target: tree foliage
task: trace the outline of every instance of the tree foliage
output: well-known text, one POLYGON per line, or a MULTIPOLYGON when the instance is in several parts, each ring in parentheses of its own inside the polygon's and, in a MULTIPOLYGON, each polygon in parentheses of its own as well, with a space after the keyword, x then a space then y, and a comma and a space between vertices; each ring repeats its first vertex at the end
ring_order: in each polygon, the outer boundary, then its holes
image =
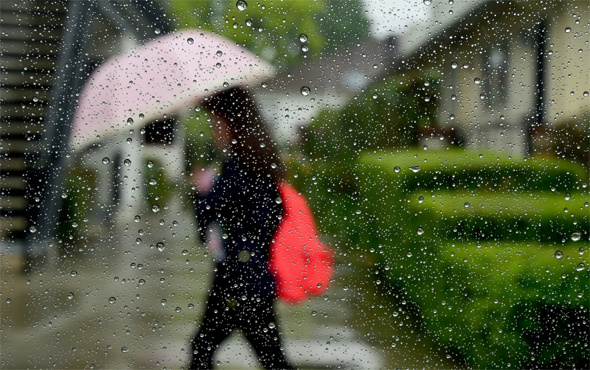
POLYGON ((306 1, 296 0, 278 0, 262 1, 246 0, 247 5, 244 10, 240 10, 242 1, 228 0, 171 0, 169 6, 178 28, 199 28, 211 31, 235 41, 281 69, 285 69, 295 64, 304 57, 314 58, 324 51, 331 51, 354 40, 362 39, 368 35, 368 21, 363 10, 361 0, 349 0, 345 1, 329 0, 306 1), (303 34, 306 38, 299 38, 303 34))

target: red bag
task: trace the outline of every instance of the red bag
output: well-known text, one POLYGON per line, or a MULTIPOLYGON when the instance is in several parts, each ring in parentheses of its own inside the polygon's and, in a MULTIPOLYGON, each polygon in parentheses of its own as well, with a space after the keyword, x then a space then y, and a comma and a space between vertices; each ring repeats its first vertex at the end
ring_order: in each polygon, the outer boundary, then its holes
POLYGON ((326 291, 333 276, 334 256, 334 250, 321 242, 317 236, 315 220, 304 196, 286 182, 281 182, 279 186, 279 192, 282 200, 283 216, 272 241, 270 248, 269 268, 276 281, 277 296, 281 299, 290 303, 299 303, 311 295, 321 295, 326 291))

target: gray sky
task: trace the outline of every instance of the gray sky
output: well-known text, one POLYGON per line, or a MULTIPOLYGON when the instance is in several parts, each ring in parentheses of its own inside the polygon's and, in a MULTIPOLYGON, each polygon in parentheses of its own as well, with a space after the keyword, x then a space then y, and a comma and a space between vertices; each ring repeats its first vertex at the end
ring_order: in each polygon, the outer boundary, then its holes
POLYGON ((371 30, 374 36, 378 38, 382 38, 392 34, 400 34, 409 26, 426 21, 429 17, 432 11, 432 5, 426 5, 423 0, 363 0, 369 17, 372 21, 371 30))

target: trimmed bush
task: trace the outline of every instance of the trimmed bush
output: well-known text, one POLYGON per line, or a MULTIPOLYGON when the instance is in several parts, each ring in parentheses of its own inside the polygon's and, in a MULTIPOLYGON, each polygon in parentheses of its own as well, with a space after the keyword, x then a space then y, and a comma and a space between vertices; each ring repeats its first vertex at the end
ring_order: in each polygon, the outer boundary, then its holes
POLYGON ((496 153, 468 151, 414 151, 401 153, 374 153, 361 156, 357 170, 366 230, 372 237, 354 237, 360 240, 373 240, 365 248, 377 249, 386 278, 414 304, 427 329, 439 343, 471 366, 476 368, 577 367, 587 366, 589 359, 587 322, 590 315, 588 237, 589 228, 587 176, 582 167, 565 161, 554 160, 516 159, 496 153))

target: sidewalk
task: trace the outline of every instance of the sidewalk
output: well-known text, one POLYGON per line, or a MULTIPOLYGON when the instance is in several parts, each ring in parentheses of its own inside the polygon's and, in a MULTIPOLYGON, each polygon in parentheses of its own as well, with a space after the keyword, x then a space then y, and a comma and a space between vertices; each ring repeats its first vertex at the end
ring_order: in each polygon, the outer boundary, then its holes
MULTIPOLYGON (((39 367, 120 369, 125 368, 180 368, 187 363, 189 338, 193 335, 202 312, 213 266, 212 258, 203 246, 196 246, 193 226, 187 216, 170 212, 168 214, 142 215, 142 221, 116 225, 114 236, 107 233, 68 257, 53 258, 45 270, 26 275, 20 273, 19 259, 15 256, 2 256, 1 271, 2 278, 0 360, 1 367, 6 369, 39 367)), ((433 351, 428 340, 411 326, 411 320, 380 291, 372 268, 359 261, 359 256, 341 256, 333 285, 325 297, 319 297, 297 306, 279 304, 278 311, 287 354, 298 368, 374 369, 408 367, 455 367, 444 356, 433 351)), ((258 368, 258 364, 251 350, 241 335, 235 333, 218 351, 216 359, 222 369, 258 368)))

